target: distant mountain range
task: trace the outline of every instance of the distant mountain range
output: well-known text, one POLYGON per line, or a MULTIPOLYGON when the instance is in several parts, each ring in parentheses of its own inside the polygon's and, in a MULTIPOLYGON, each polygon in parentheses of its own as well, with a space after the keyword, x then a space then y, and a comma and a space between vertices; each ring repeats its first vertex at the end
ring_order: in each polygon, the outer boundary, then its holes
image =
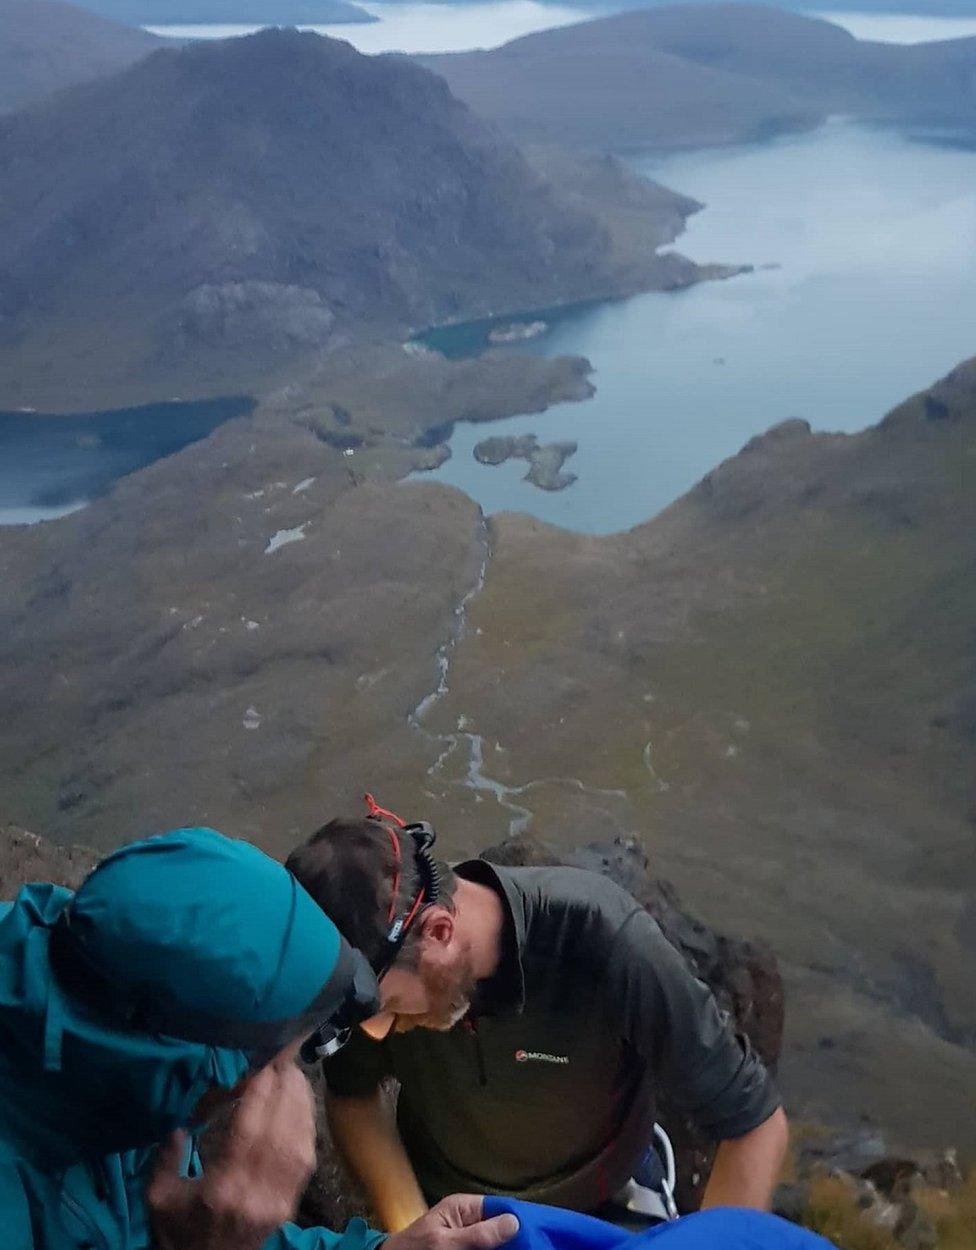
POLYGON ((102 16, 136 25, 229 24, 305 25, 372 22, 378 20, 358 6, 343 0, 85 0, 84 7, 102 16))
POLYGON ((95 15, 82 8, 55 0, 0 0, 0 113, 11 111, 33 103, 54 92, 122 69, 161 46, 163 41, 145 32, 95 15))
POLYGON ((667 147, 743 141, 814 124, 835 113, 882 120, 908 119, 976 126, 976 38, 908 46, 861 42, 836 25, 760 5, 716 4, 637 10, 526 36, 495 50, 421 57, 420 62, 444 76, 454 92, 480 114, 494 119, 514 138, 602 148, 667 147))
MULTIPOLYGON (((572 178, 565 195, 451 94, 443 80, 401 57, 365 57, 343 42, 298 31, 268 30, 250 37, 161 50, 119 75, 81 87, 0 123, 0 405, 61 406, 49 389, 59 377, 89 410, 106 377, 135 388, 120 401, 169 396, 185 387, 237 391, 292 355, 340 342, 351 333, 402 333, 437 321, 693 282, 699 273, 688 261, 653 254, 664 236, 637 238, 626 221, 616 242, 604 211, 586 207, 593 191, 572 178)), ((664 191, 663 217, 678 222, 695 206, 664 191)), ((618 186, 622 201, 634 190, 632 177, 618 186)), ((639 195, 628 211, 648 208, 639 195)))

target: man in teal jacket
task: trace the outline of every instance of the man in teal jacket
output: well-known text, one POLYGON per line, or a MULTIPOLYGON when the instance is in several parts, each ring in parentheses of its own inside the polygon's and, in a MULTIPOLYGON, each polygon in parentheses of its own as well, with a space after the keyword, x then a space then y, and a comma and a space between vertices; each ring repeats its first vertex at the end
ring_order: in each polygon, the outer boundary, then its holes
MULTIPOLYGON (((287 870, 255 848, 206 829, 191 829, 134 843, 105 860, 75 894, 50 884, 25 886, 13 903, 0 904, 0 1223, 3 1250, 373 1250, 384 1236, 355 1219, 342 1234, 287 1224, 314 1162, 314 1129, 310 1090, 294 1062, 301 1041, 314 1033, 324 1045, 341 1043, 343 1031, 376 1007, 373 974, 287 870), (198 1129, 217 1115, 224 1127, 203 1171, 188 1130, 198 1129)), ((390 1241, 390 1250, 493 1250, 518 1230, 511 1214, 483 1222, 480 1198, 454 1198, 390 1241)))

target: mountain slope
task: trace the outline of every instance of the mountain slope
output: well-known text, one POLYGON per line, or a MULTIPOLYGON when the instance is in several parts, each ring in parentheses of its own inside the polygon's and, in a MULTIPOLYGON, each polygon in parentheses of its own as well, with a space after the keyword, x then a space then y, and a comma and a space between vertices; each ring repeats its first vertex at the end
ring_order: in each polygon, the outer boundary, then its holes
POLYGON ((696 267, 675 257, 655 257, 653 248, 622 255, 602 223, 578 202, 562 198, 516 151, 451 96, 443 81, 400 57, 364 57, 344 43, 293 31, 268 30, 247 38, 161 51, 132 69, 0 124, 0 295, 0 403, 45 407, 51 374, 82 376, 90 388, 119 377, 172 391, 175 385, 240 388, 295 352, 315 350, 351 332, 399 332, 443 319, 685 283, 697 277, 696 267))
POLYGON ((869 1113, 903 1142, 976 1148, 968 1095, 976 1078, 976 1008, 971 991, 976 759, 976 361, 858 436, 815 434, 793 421, 755 440, 661 516, 627 533, 599 538, 559 531, 520 515, 483 520, 469 499, 439 486, 390 481, 418 461, 409 446, 425 411, 458 411, 461 395, 426 391, 402 373, 405 356, 391 349, 386 361, 363 359, 357 371, 376 385, 357 400, 355 374, 320 381, 299 411, 292 396, 121 482, 110 496, 71 518, 25 531, 0 531, 0 785, 8 821, 96 845, 189 819, 213 822, 281 851, 379 780, 401 808, 434 821, 451 856, 474 851, 528 816, 533 833, 563 847, 641 830, 656 868, 718 924, 771 941, 788 976, 787 1091, 798 1109, 841 1122, 869 1113))
POLYGON ((836 111, 879 120, 901 118, 976 125, 976 40, 905 46, 861 42, 832 24, 762 5, 710 4, 636 10, 523 37, 492 51, 422 57, 419 61, 445 77, 455 94, 520 140, 556 139, 577 145, 604 147, 696 145, 747 140, 814 123, 836 111))
POLYGON ((98 17, 82 8, 55 0, 0 0, 0 113, 9 112, 31 104, 58 90, 115 72, 142 58, 161 45, 162 41, 146 32, 98 17))
POLYGON ((517 515, 492 518, 489 572, 451 666, 448 693, 424 727, 447 736, 458 723, 483 745, 482 791, 463 787, 468 750, 463 741, 434 779, 451 796, 433 819, 485 827, 489 792, 503 796, 495 816, 503 829, 522 811, 551 839, 572 845, 580 832, 646 830, 656 866, 709 916, 771 941, 788 976, 788 1078, 798 1103, 827 1117, 867 1112, 906 1142, 919 1132, 933 1147, 954 1136, 976 1151, 976 1134, 955 1108, 976 1077, 976 1003, 971 992, 976 864, 972 855, 976 797, 976 360, 858 436, 811 434, 804 422, 788 422, 751 443, 658 518, 629 532, 601 539, 569 534, 517 515))

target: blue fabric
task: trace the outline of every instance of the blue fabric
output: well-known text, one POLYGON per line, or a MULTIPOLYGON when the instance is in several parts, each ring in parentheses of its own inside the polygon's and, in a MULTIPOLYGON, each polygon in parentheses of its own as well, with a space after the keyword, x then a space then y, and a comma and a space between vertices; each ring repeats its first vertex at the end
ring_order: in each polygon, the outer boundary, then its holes
POLYGON ((485 1217, 512 1212, 520 1221, 519 1233, 507 1246, 507 1250, 837 1250, 825 1239, 771 1214, 739 1208, 713 1208, 658 1225, 643 1232, 633 1233, 593 1217, 565 1210, 493 1196, 484 1198, 485 1217))
MULTIPOLYGON (((156 985, 190 1008, 242 1019, 273 1020, 300 1015, 331 974, 339 944, 336 929, 282 865, 251 846, 206 830, 184 830, 124 847, 100 866, 75 894, 50 884, 27 885, 12 904, 0 904, 0 1225, 2 1250, 148 1250, 151 1244, 143 1195, 155 1145, 176 1128, 188 1126, 201 1095, 212 1087, 231 1089, 249 1069, 243 1052, 116 1029, 66 994, 54 978, 49 957, 50 932, 69 903, 87 956, 112 982, 156 985)), ((267 1242, 267 1250, 371 1250, 384 1237, 355 1220, 344 1234, 285 1226, 267 1242)))

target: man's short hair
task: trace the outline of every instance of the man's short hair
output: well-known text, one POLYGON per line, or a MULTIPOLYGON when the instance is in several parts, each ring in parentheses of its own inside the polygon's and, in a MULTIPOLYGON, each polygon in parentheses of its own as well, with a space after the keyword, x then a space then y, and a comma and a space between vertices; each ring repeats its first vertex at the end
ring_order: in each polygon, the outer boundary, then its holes
MULTIPOLYGON (((366 817, 341 818, 331 819, 290 855, 285 864, 353 947, 358 948, 376 969, 386 962, 391 903, 394 919, 405 917, 423 884, 415 859, 413 838, 390 822, 366 817), (400 843, 399 884, 395 901, 393 895, 397 872, 396 855, 390 829, 400 843)), ((437 860, 440 877, 438 904, 451 908, 457 878, 447 865, 437 860)), ((413 925, 399 957, 405 963, 411 962, 413 939, 420 929, 413 925)))

